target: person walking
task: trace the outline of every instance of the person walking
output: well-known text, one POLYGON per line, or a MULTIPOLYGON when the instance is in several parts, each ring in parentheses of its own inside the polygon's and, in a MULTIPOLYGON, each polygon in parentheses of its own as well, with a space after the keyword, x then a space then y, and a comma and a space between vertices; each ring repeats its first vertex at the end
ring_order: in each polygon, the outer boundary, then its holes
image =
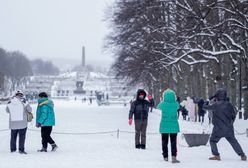
POLYGON ((205 102, 203 99, 200 99, 198 102, 198 120, 202 125, 204 122, 204 117, 206 112, 203 108, 203 106, 205 102))
POLYGON ((185 100, 183 100, 180 104, 181 108, 181 112, 183 117, 183 121, 184 119, 186 122, 187 118, 188 112, 186 108, 187 101, 185 100))
POLYGON ((28 119, 27 115, 32 112, 32 109, 28 102, 24 97, 23 93, 21 91, 17 91, 15 95, 8 103, 6 108, 6 112, 9 113, 9 127, 11 130, 10 149, 11 153, 17 152, 15 151, 17 150, 16 143, 17 138, 19 135, 19 153, 22 154, 27 154, 25 150, 25 142, 27 129, 27 125, 28 119))
POLYGON ((189 118, 190 121, 195 122, 196 118, 195 114, 196 112, 196 107, 194 102, 192 98, 188 97, 187 98, 187 102, 185 107, 188 112, 189 118))
POLYGON ((42 150, 38 150, 38 152, 47 152, 48 143, 51 145, 52 149, 51 151, 55 152, 56 151, 58 147, 54 141, 51 137, 52 129, 55 124, 55 120, 54 107, 53 101, 49 99, 47 93, 43 92, 42 91, 39 95, 38 104, 36 115, 36 125, 39 129, 41 127, 42 146, 42 150))
POLYGON ((165 161, 168 161, 168 143, 170 137, 171 147, 172 163, 178 163, 181 161, 177 160, 177 135, 180 130, 179 127, 178 118, 178 114, 177 112, 180 107, 179 103, 176 100, 176 95, 174 91, 169 89, 166 89, 163 95, 163 100, 158 104, 157 108, 161 110, 162 111, 162 115, 160 125, 160 131, 162 139, 162 149, 163 153, 162 154, 165 161))
POLYGON ((132 125, 133 117, 134 114, 135 132, 135 147, 138 149, 146 149, 146 131, 148 122, 148 118, 149 108, 154 106, 153 102, 151 102, 145 99, 147 94, 146 94, 145 90, 141 89, 140 88, 137 92, 136 100, 132 102, 131 107, 129 113, 129 125, 132 125))
POLYGON ((181 99, 178 95, 177 97, 177 103, 178 101, 180 108, 179 106, 178 113, 178 119, 180 116, 180 112, 182 112, 181 99))
MULTIPOLYGON (((213 112, 212 110, 207 110, 208 112, 209 125, 211 125, 212 124, 213 112)), ((216 102, 216 98, 212 98, 210 101, 206 102, 206 105, 212 105, 216 102)))
POLYGON ((210 139, 210 143, 212 154, 215 156, 208 158, 211 160, 222 160, 218 151, 217 144, 222 137, 226 138, 226 139, 231 145, 236 153, 240 156, 242 161, 246 161, 248 159, 247 158, 236 138, 235 138, 233 122, 234 123, 236 117, 236 113, 232 104, 228 101, 227 97, 227 93, 225 89, 219 89, 213 97, 217 100, 214 104, 210 105, 204 104, 204 109, 213 111, 213 129, 212 134, 210 139))
MULTIPOLYGON (((153 95, 148 95, 148 99, 150 103, 154 104, 154 100, 152 96, 153 95)), ((150 107, 150 112, 153 112, 153 107, 150 107)))

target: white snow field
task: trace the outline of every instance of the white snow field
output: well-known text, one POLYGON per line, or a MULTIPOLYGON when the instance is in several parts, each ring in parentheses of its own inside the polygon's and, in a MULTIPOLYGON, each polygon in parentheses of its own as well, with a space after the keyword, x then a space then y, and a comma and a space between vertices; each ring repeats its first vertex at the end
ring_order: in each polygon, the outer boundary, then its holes
MULTIPOLYGON (((248 162, 242 162, 224 138, 220 141, 218 146, 223 161, 209 161, 208 158, 211 154, 209 145, 205 146, 189 148, 180 133, 178 139, 178 159, 182 162, 178 165, 163 161, 162 155, 160 134, 158 134, 160 118, 158 110, 154 113, 150 113, 149 120, 147 140, 147 150, 138 150, 134 148, 134 134, 121 131, 128 131, 133 132, 134 126, 128 126, 128 115, 129 107, 120 106, 102 106, 83 104, 79 101, 64 101, 55 101, 56 121, 57 122, 52 135, 59 148, 56 152, 40 153, 36 151, 41 148, 41 141, 39 129, 35 128, 35 123, 30 123, 26 141, 26 150, 29 155, 22 155, 18 153, 10 153, 9 147, 10 135, 10 131, 4 129, 8 129, 8 115, 5 111, 5 105, 0 105, 0 168, 77 168, 81 167, 88 168, 156 168, 172 167, 183 168, 208 168, 212 167, 225 168, 244 168, 248 166, 248 162), (111 132, 104 134, 75 134, 78 133, 93 133, 95 132, 111 132), (119 138, 117 138, 117 130, 120 130, 119 138), (74 134, 55 134, 57 133, 76 133, 74 134)), ((212 129, 206 125, 202 126, 197 123, 191 123, 180 120, 181 132, 208 132, 212 129)), ((248 137, 245 135, 236 135, 246 154, 248 154, 248 137)), ((237 120, 235 124, 237 131, 244 133, 247 126, 247 121, 237 120)), ((36 105, 32 105, 34 113, 36 109, 36 105)))

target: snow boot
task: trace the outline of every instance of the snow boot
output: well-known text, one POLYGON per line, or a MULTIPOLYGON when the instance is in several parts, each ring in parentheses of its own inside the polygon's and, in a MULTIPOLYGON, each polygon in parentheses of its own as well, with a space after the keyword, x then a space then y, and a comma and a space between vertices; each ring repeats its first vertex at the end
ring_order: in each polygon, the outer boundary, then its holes
POLYGON ((140 149, 141 147, 140 143, 139 145, 138 143, 135 147, 136 149, 140 149))
POLYGON ((39 152, 47 152, 47 149, 43 147, 41 148, 43 149, 36 151, 39 152))
POLYGON ((19 151, 20 154, 28 155, 27 154, 25 151, 19 151))
POLYGON ((59 147, 55 144, 50 145, 52 146, 52 150, 50 151, 55 152, 58 148, 59 147))
POLYGON ((213 160, 220 161, 221 160, 220 156, 212 156, 214 157, 210 157, 209 160, 213 160))
POLYGON ((166 158, 165 156, 164 161, 168 162, 169 160, 167 156, 166 158))
POLYGON ((145 150, 146 149, 146 145, 145 144, 141 144, 140 147, 141 149, 145 150))
POLYGON ((247 156, 246 155, 242 155, 241 158, 242 161, 247 161, 247 156))
POLYGON ((175 158, 177 157, 173 156, 172 159, 172 163, 180 163, 180 161, 175 158))

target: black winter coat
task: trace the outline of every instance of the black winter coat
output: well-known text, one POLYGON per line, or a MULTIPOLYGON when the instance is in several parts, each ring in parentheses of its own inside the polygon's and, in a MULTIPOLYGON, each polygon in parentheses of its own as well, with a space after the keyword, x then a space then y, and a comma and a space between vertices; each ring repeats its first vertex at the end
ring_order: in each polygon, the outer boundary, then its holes
POLYGON ((202 98, 198 103, 198 112, 199 116, 204 116, 206 112, 203 108, 204 102, 204 101, 202 98))
POLYGON ((138 90, 136 99, 133 103, 132 101, 131 107, 129 113, 129 118, 130 120, 133 116, 134 114, 134 119, 137 120, 146 120, 148 119, 149 107, 153 107, 154 105, 154 101, 148 102, 150 101, 145 100, 146 94, 147 93, 143 90, 138 90), (145 94, 144 99, 140 100, 138 96, 142 91, 145 94))

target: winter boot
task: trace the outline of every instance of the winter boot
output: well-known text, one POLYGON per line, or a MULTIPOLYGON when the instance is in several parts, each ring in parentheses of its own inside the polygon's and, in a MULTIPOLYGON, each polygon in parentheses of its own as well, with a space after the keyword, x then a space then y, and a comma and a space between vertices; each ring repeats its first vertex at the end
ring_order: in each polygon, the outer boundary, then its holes
POLYGON ((169 161, 167 156, 166 158, 165 156, 164 161, 168 162, 169 161))
POLYGON ((177 157, 173 156, 172 159, 172 163, 180 163, 180 161, 175 158, 177 157))
POLYGON ((27 154, 25 151, 19 151, 20 154, 28 155, 27 154))
POLYGON ((246 155, 242 155, 241 158, 242 161, 247 161, 247 156, 246 155))
POLYGON ((212 156, 214 157, 210 157, 209 160, 215 160, 220 161, 221 160, 220 156, 212 156))
POLYGON ((43 147, 41 148, 43 149, 36 151, 39 152, 47 152, 47 149, 43 147))
POLYGON ((141 149, 145 150, 146 149, 146 145, 145 144, 141 144, 140 147, 141 149))
POLYGON ((52 146, 52 150, 50 151, 55 152, 58 148, 59 147, 55 144, 50 145, 52 146))
POLYGON ((139 145, 138 143, 135 147, 136 149, 140 149, 141 147, 140 143, 139 145))

